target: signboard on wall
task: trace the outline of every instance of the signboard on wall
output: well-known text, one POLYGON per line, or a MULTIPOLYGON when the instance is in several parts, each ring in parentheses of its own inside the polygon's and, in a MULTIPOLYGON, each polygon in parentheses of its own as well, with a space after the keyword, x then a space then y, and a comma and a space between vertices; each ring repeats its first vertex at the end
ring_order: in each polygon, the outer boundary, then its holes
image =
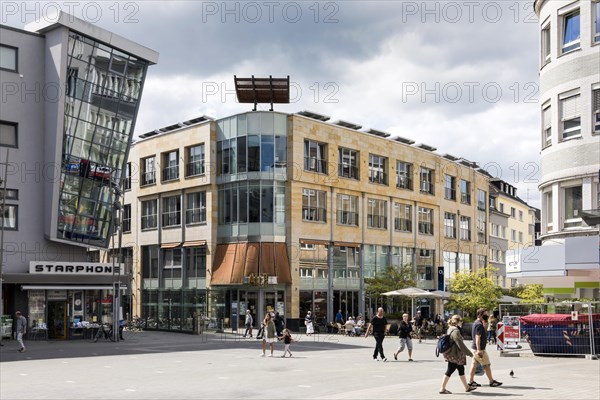
POLYGON ((444 276, 444 267, 442 266, 438 266, 437 269, 437 282, 438 282, 437 286, 437 290, 444 291, 445 282, 444 281, 445 277, 444 276))
POLYGON ((58 262, 36 261, 30 261, 29 272, 31 274, 52 274, 75 275, 113 275, 113 268, 116 274, 119 267, 122 272, 125 264, 120 264, 104 263, 72 262, 58 262))

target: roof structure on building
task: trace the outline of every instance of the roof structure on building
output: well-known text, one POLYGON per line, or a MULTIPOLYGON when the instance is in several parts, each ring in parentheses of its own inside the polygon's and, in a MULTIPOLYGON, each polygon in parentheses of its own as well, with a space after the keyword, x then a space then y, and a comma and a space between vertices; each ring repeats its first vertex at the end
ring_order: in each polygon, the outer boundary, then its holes
POLYGON ((33 32, 44 33, 51 31, 60 26, 63 26, 73 31, 75 31, 99 41, 103 42, 110 46, 121 50, 134 56, 145 60, 152 64, 158 63, 159 53, 121 36, 59 10, 50 6, 48 12, 44 17, 25 25, 25 30, 33 32))
POLYGON ((306 110, 296 113, 299 115, 307 117, 313 119, 323 122, 327 122, 330 118, 329 116, 306 110))
POLYGON ((260 103, 266 103, 271 104, 270 111, 273 111, 273 104, 285 104, 289 103, 289 75, 285 78, 274 78, 270 76, 267 78, 257 78, 253 75, 248 78, 239 78, 234 75, 235 86, 238 102, 243 103, 250 103, 255 105, 253 111, 256 111, 256 105, 260 103))

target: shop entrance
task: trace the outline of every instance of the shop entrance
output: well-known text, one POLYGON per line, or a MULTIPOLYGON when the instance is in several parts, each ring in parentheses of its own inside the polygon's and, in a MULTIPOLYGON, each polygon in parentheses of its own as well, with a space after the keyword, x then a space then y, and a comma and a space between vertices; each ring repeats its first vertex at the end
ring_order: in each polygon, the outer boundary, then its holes
POLYGON ((49 338, 54 339, 66 339, 67 335, 67 328, 66 324, 67 320, 67 303, 64 301, 48 301, 48 334, 49 338))
POLYGON ((260 322, 264 319, 266 312, 279 312, 281 316, 285 318, 285 291, 281 290, 277 291, 257 290, 239 290, 239 317, 240 315, 238 326, 241 329, 244 325, 244 317, 247 309, 251 310, 254 321, 254 328, 260 328, 260 322))

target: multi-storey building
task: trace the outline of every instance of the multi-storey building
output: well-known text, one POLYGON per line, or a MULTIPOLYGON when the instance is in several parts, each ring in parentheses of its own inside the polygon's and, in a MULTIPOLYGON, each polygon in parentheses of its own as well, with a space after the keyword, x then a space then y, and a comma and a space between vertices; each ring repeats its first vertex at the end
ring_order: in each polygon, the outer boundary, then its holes
POLYGON ((147 67, 157 62, 158 54, 131 41, 59 11, 27 26, 22 30, 0 25, 0 78, 3 98, 0 110, 0 150, 2 178, 5 182, 3 206, 2 309, 10 313, 20 309, 34 323, 46 323, 51 338, 67 338, 74 322, 103 320, 105 304, 112 315, 109 304, 113 281, 113 264, 88 263, 87 248, 91 247, 106 248, 112 233, 113 212, 119 195, 116 190, 129 150, 147 67))
POLYGON ((598 209, 598 172, 600 168, 600 61, 600 3, 596 1, 558 1, 536 0, 534 4, 535 11, 539 18, 541 37, 540 57, 541 171, 541 247, 522 251, 514 255, 510 261, 511 275, 521 281, 543 283, 546 294, 553 297, 600 298, 600 269, 598 257, 598 228, 586 224, 581 217, 582 211, 598 209))
MULTIPOLYGON (((218 120, 202 117, 143 134, 131 148, 126 183, 123 246, 130 257, 135 285, 134 312, 149 320, 149 327, 193 331, 198 317, 204 317, 206 326, 221 327, 220 323, 235 327, 243 322, 236 318, 250 308, 259 319, 267 309, 281 312, 292 326, 311 309, 320 322, 331 321, 338 308, 350 315, 372 312, 376 302, 364 297, 364 279, 374 276, 388 266, 409 266, 414 270, 418 287, 426 289, 444 288, 455 271, 472 271, 487 264, 488 190, 489 176, 474 163, 449 155, 439 156, 432 147, 374 130, 360 131, 361 126, 343 121, 328 123, 329 117, 313 113, 246 112, 218 120)), ((421 303, 423 313, 434 312, 432 304, 421 303)))
POLYGON ((496 282, 500 287, 508 288, 516 285, 516 280, 506 278, 506 255, 509 250, 514 251, 535 246, 536 236, 535 226, 536 218, 536 209, 517 196, 517 189, 503 180, 497 179, 490 179, 490 254, 490 264, 497 269, 496 276, 496 282))

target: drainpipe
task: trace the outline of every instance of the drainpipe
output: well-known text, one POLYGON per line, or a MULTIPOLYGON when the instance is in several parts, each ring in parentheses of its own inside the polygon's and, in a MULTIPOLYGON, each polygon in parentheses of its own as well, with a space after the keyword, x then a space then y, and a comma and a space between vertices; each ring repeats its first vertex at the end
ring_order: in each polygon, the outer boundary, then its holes
POLYGON ((364 275, 364 255, 365 247, 364 243, 365 239, 364 208, 364 191, 361 196, 361 213, 360 213, 362 221, 361 222, 361 241, 359 263, 359 302, 358 307, 359 311, 364 317, 366 322, 367 317, 365 310, 365 298, 364 275))
POLYGON ((330 187, 330 242, 328 248, 328 256, 327 260, 328 268, 328 283, 327 306, 327 322, 333 321, 333 302, 334 298, 333 275, 333 224, 335 216, 333 204, 334 204, 334 198, 333 187, 330 187))

